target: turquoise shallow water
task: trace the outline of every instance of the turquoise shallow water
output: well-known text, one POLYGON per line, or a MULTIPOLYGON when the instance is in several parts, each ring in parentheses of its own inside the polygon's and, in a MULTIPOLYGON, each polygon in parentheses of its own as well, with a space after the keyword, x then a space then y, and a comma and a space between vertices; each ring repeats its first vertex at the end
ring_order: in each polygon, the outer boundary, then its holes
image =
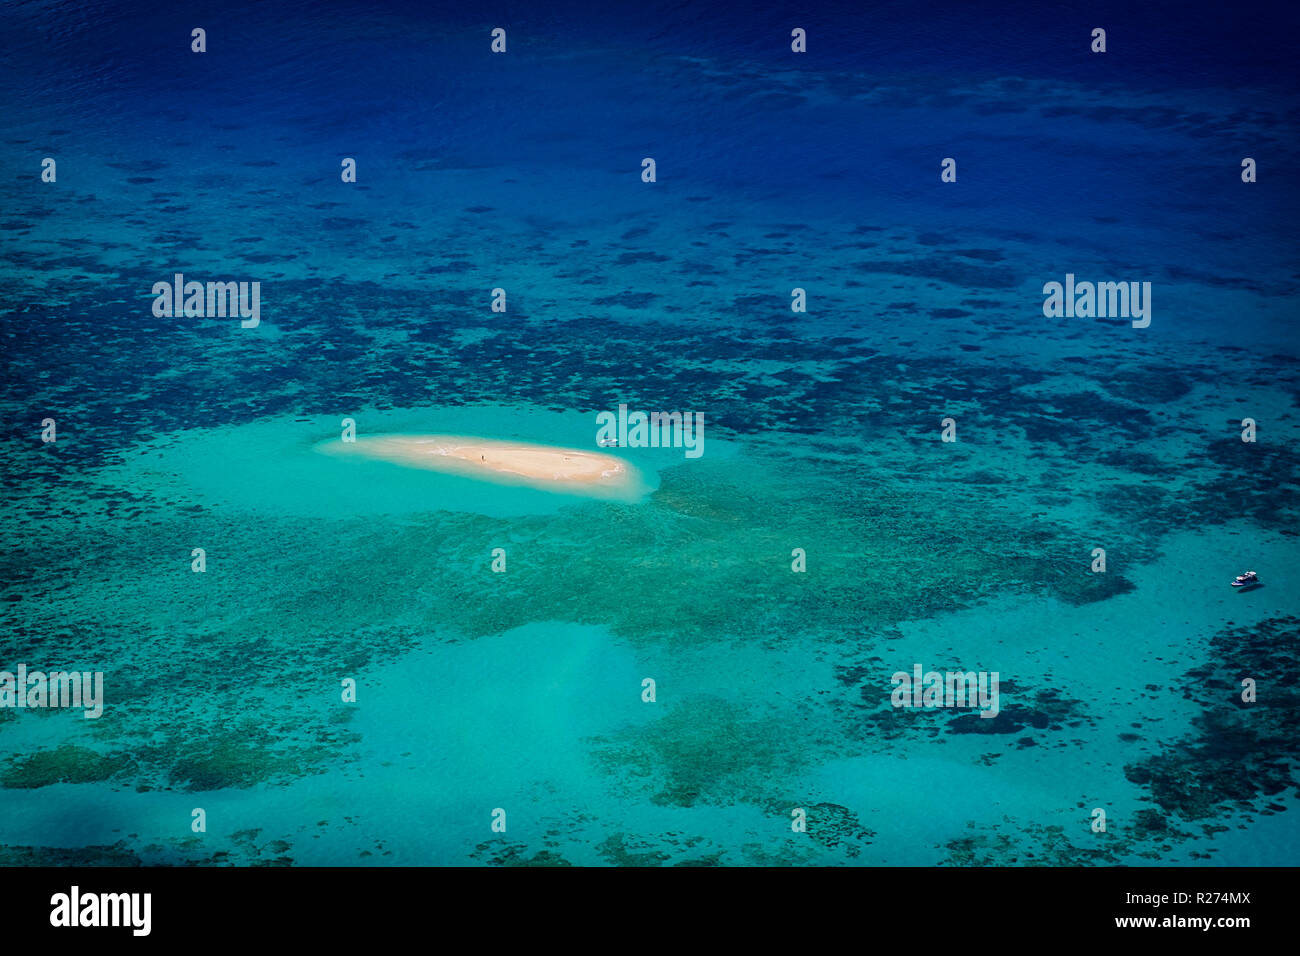
MULTIPOLYGON (((97 722, 58 711, 7 716, 1 731, 17 756, 0 794, 8 834, 56 834, 41 853, 76 847, 83 858, 301 863, 831 863, 884 864, 1189 861, 1285 863, 1286 838, 1246 846, 1152 825, 1153 788, 1137 785, 1138 768, 1202 746, 1195 734, 1231 689, 1188 673, 1204 661, 1230 666, 1263 635, 1269 653, 1288 652, 1276 615, 1292 614, 1291 539, 1240 520, 1152 538, 1121 531, 1102 503, 1044 504, 1043 463, 1014 459, 1007 441, 931 471, 893 467, 887 442, 869 464, 829 438, 820 454, 793 454, 786 442, 734 440, 722 455, 659 463, 655 489, 638 502, 604 503, 385 466, 357 471, 314 454, 311 439, 334 422, 285 419, 161 436, 94 470, 56 515, 39 509, 42 539, 15 546, 48 599, 9 603, 9 619, 29 622, 32 651, 108 672, 110 710, 97 722), (951 712, 898 713, 887 706, 889 673, 912 666, 999 670, 1004 720, 990 733, 957 733, 951 712), (1266 603, 1221 588, 1243 553, 1271 571, 1266 603), (1113 538, 1108 583, 1087 575, 1088 545, 1113 538), (1015 481, 967 484, 954 502, 952 475, 995 466, 1015 481), (786 817, 793 806, 810 808, 814 838, 792 843, 786 817), (1098 846, 1086 825, 1093 806, 1107 807, 1117 832, 1098 846), (213 822, 203 838, 183 834, 194 806, 213 822), (128 488, 126 517, 93 513, 128 488), (206 546, 208 571, 191 573, 189 546, 206 546), (496 807, 507 810, 507 833, 484 832, 496 807), (344 676, 360 683, 355 705, 339 700, 344 676), (793 547, 808 552, 806 575, 789 570, 793 547), (506 550, 506 572, 491 571, 493 548, 506 550), (656 702, 641 700, 643 678, 656 680, 656 702), (114 534, 87 538, 91 521, 114 534)), ((461 416, 433 409, 359 415, 386 428, 422 417, 470 425, 501 409, 469 409, 461 416)), ((1169 770, 1212 794, 1243 757, 1228 749, 1222 769, 1202 762, 1169 770)), ((1247 803, 1208 819, 1260 822, 1247 803)), ((554 412, 530 417, 570 441, 554 412)), ((510 437, 532 437, 527 415, 515 415, 510 437)), ((1167 787, 1158 794, 1173 804, 1188 791, 1167 787)), ((1292 797, 1271 793, 1265 802, 1282 809, 1292 797)))
POLYGON ((1116 57, 1110 73, 977 59, 980 46, 945 49, 955 11, 935 21, 933 63, 879 21, 805 70, 764 53, 765 8, 725 46, 680 46, 691 32, 555 13, 529 21, 515 60, 491 63, 459 41, 460 14, 424 10, 357 22, 334 10, 309 12, 290 37, 236 4, 226 15, 249 45, 173 64, 171 85, 139 75, 137 20, 96 7, 121 32, 119 56, 79 62, 80 26, 60 41, 14 17, 0 172, 4 378, 0 392, 0 664, 104 671, 105 715, 0 709, 0 862, 358 865, 933 865, 1294 864, 1297 858, 1296 641, 1300 634, 1296 490, 1300 487, 1294 186, 1294 94, 1228 58, 1171 78, 1116 57), (598 411, 702 410, 706 450, 617 448, 644 481, 627 500, 601 500, 317 454, 351 417, 361 433, 445 433, 595 450, 598 411), (1154 282, 1154 321, 1043 318, 1041 287, 1067 274, 1154 282), (262 323, 152 315, 150 288, 174 275, 262 281, 262 323), (891 707, 891 674, 924 669, 999 672, 1000 716, 891 707), (309 66, 326 53, 352 94, 347 109, 309 66), (936 160, 961 146, 959 190, 941 191, 936 160), (1237 177, 1244 142, 1270 173, 1249 187, 1237 177), (1227 582, 1252 566, 1265 587, 1238 595, 1227 582), (61 157, 57 185, 33 174, 47 152, 61 157), (338 182, 338 157, 357 153, 361 179, 338 182), (640 183, 638 162, 659 155, 660 182, 640 183), (790 312, 793 287, 808 290, 808 313, 790 312), (508 289, 508 312, 490 311, 496 287, 508 289), (43 418, 57 420, 58 442, 41 442, 43 418), (1258 422, 1258 442, 1241 442, 1242 419, 1258 422), (1241 679, 1257 681, 1257 701, 1241 703, 1241 679))

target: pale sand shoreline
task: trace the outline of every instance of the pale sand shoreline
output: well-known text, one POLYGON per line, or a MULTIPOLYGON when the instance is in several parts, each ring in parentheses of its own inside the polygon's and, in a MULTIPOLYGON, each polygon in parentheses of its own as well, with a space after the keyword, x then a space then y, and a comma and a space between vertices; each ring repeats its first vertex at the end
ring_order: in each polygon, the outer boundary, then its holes
POLYGON ((317 446, 320 452, 338 456, 354 456, 385 461, 405 466, 478 477, 512 477, 540 487, 555 485, 594 490, 602 488, 624 490, 633 485, 635 475, 628 463, 614 456, 580 450, 464 436, 438 435, 379 435, 358 437, 354 443, 336 439, 317 446))

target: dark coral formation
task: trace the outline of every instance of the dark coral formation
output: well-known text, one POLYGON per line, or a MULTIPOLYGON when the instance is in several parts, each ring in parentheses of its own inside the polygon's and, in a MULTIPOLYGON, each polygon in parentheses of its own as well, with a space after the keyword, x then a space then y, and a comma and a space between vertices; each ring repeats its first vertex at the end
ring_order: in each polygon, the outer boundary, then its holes
POLYGON ((813 841, 829 850, 842 852, 850 859, 857 859, 876 833, 868 828, 862 826, 857 814, 845 807, 823 801, 807 808, 807 833, 813 841))
POLYGON ((1147 790, 1161 814, 1191 822, 1216 818, 1229 809, 1256 813, 1271 812, 1268 798, 1289 791, 1298 796, 1300 756, 1300 689, 1297 685, 1300 663, 1300 618, 1289 616, 1269 619, 1254 626, 1224 629, 1210 642, 1211 661, 1186 673, 1186 696, 1205 702, 1188 736, 1125 768, 1126 777, 1147 790), (1255 681, 1257 700, 1242 701, 1244 679, 1255 681))

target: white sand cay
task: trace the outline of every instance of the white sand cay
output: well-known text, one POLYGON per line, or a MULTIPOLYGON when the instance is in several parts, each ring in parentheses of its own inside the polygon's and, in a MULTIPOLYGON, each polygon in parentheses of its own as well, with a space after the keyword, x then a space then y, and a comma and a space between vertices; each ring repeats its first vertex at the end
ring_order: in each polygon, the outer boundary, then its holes
POLYGON ((613 456, 580 450, 472 437, 443 435, 378 435, 358 437, 355 442, 331 441, 317 446, 320 452, 338 456, 354 456, 391 462, 400 465, 474 477, 500 479, 546 489, 599 494, 603 491, 634 492, 640 483, 636 472, 626 461, 613 456))

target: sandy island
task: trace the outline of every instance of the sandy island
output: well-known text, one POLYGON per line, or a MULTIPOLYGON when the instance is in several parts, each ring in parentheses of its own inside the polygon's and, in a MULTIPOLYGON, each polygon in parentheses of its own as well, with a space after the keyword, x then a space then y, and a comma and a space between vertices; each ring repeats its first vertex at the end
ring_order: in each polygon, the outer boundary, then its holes
POLYGON ((317 447, 321 452, 339 456, 354 456, 386 461, 401 465, 475 477, 511 479, 535 487, 594 492, 632 490, 636 484, 636 475, 627 462, 613 456, 580 450, 469 437, 441 435, 378 435, 358 437, 354 443, 335 439, 317 447))

